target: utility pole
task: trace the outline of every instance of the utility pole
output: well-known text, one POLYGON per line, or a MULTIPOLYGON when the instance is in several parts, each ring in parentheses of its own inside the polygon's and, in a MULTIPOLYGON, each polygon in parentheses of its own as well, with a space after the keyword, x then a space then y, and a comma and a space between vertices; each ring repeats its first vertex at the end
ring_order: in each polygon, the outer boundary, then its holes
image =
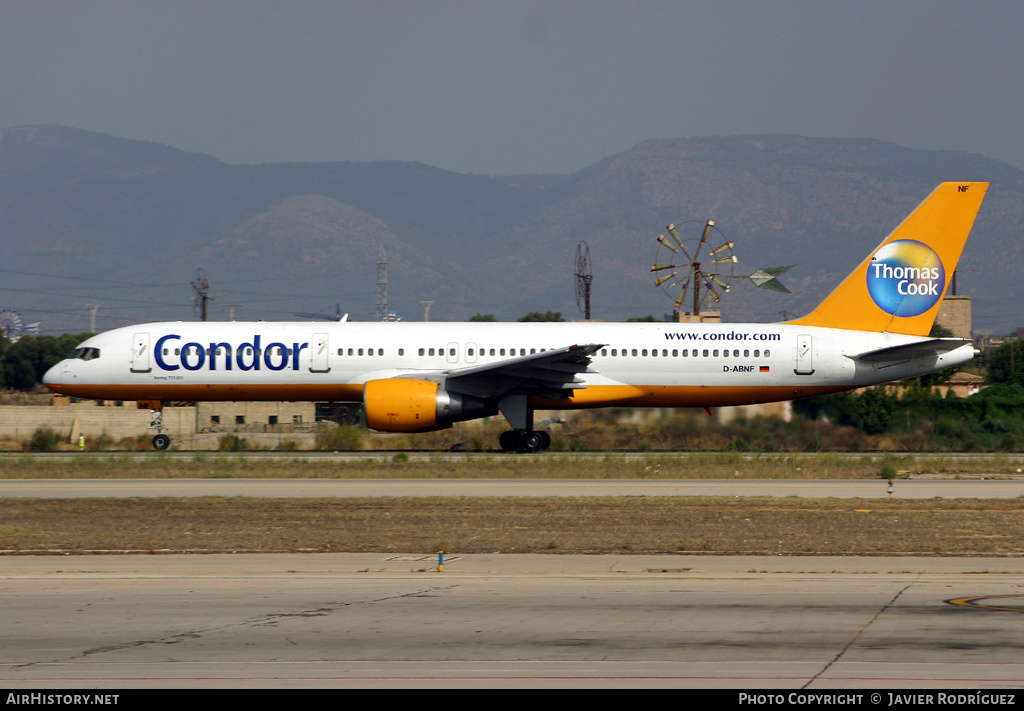
POLYGON ((384 320, 388 315, 387 272, 387 262, 386 253, 383 246, 380 248, 377 265, 377 289, 376 320, 379 322, 384 320))
POLYGON ((419 301, 419 304, 423 307, 424 311, 424 322, 429 321, 429 311, 434 301, 430 300, 431 301, 419 301))
POLYGON ((90 309, 90 333, 96 333, 96 314, 100 305, 98 304, 86 304, 90 309))

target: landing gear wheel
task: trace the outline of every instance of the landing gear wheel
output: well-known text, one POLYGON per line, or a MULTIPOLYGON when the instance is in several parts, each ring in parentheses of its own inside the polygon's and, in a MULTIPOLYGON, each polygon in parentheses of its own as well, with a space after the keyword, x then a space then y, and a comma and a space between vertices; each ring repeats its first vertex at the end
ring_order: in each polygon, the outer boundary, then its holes
POLYGON ((170 439, 168 435, 164 434, 156 434, 152 439, 152 443, 154 448, 160 450, 165 450, 169 447, 170 443, 170 439))
POLYGON ((515 451, 521 453, 534 452, 549 449, 551 441, 550 435, 547 431, 525 430, 510 430, 500 434, 499 441, 502 451, 515 451))
POLYGON ((517 434, 513 429, 508 431, 502 432, 499 438, 499 442, 500 446, 503 451, 514 451, 517 447, 517 440, 516 436, 517 434))
POLYGON ((519 433, 519 447, 518 451, 522 453, 530 453, 540 451, 543 447, 544 440, 541 432, 529 430, 519 433))

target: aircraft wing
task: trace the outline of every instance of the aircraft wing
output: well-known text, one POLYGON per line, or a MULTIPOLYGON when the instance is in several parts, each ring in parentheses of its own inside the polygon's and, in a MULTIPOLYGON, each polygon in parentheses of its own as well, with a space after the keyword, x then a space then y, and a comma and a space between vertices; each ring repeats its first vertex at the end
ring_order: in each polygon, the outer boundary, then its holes
POLYGON ((939 355, 959 348, 973 342, 966 339, 944 338, 935 338, 927 340, 869 351, 860 354, 847 357, 857 361, 876 364, 903 362, 911 359, 933 355, 939 355))
POLYGON ((484 364, 426 374, 407 375, 403 376, 443 382, 446 389, 483 398, 498 397, 515 392, 555 399, 568 398, 573 390, 585 388, 577 376, 588 371, 592 354, 604 346, 603 344, 569 346, 484 364))

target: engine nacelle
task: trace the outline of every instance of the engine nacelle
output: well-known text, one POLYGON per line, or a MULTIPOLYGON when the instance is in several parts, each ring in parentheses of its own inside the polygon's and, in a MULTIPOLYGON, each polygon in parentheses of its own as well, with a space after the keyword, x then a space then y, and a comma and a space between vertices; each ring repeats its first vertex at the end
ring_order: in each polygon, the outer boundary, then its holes
POLYGON ((497 414, 497 407, 488 407, 483 399, 459 393, 452 393, 440 388, 437 382, 403 378, 388 378, 368 381, 364 386, 363 396, 368 427, 377 430, 391 432, 418 432, 450 427, 452 423, 497 414))

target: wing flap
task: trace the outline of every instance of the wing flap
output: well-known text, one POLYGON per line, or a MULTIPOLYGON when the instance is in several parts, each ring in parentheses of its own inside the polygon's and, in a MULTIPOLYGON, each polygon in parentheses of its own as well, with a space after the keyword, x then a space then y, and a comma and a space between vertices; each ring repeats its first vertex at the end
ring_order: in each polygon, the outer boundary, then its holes
POLYGON ((485 364, 471 366, 443 372, 445 387, 450 390, 485 398, 500 397, 513 392, 560 399, 569 397, 576 390, 586 388, 580 375, 589 371, 592 354, 605 344, 589 344, 568 346, 485 364))

